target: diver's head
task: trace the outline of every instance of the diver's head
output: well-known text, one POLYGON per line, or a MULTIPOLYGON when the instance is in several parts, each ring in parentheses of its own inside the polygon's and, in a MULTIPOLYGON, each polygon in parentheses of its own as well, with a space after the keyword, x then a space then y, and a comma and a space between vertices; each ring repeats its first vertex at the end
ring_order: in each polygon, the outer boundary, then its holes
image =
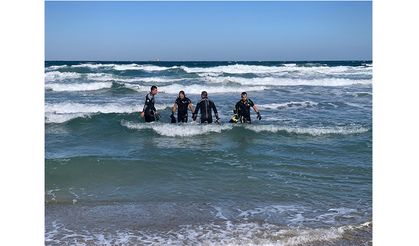
POLYGON ((185 92, 183 91, 179 91, 179 97, 180 99, 184 99, 185 97, 185 92))
POLYGON ((247 100, 247 93, 246 92, 242 92, 241 94, 241 98, 243 101, 247 100))
POLYGON ((152 95, 156 95, 158 91, 157 90, 157 86, 153 85, 153 87, 152 85, 150 90, 152 95))
POLYGON ((202 99, 207 98, 208 98, 208 93, 206 91, 202 91, 201 93, 201 97, 202 99))

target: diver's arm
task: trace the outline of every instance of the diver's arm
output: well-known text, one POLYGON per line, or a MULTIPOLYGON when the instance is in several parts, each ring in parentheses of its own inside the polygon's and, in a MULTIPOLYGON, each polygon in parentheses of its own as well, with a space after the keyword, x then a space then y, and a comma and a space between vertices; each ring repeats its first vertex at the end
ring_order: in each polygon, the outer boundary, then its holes
POLYGON ((215 105, 214 102, 211 101, 211 105, 214 112, 217 120, 221 119, 220 118, 218 115, 218 113, 215 105))
POLYGON ((200 106, 199 108, 199 104, 201 103, 197 103, 197 104, 194 111, 193 110, 193 114, 198 114, 200 106))
POLYGON ((146 99, 144 104, 143 109, 140 113, 140 115, 143 119, 144 118, 145 110, 147 107, 150 101, 148 98, 148 95, 146 95, 146 99))
POLYGON ((236 114, 240 113, 239 112, 239 102, 237 102, 235 106, 235 108, 233 112, 236 114))
POLYGON ((172 108, 172 113, 175 113, 177 108, 177 104, 175 102, 172 108))
POLYGON ((259 111, 257 107, 255 106, 257 105, 253 105, 253 107, 252 107, 256 113, 259 113, 259 111))
POLYGON ((260 118, 262 118, 258 109, 255 104, 254 106, 253 104, 253 108, 254 110, 257 114, 257 119, 260 120, 262 119, 260 118))
POLYGON ((193 112, 192 118, 194 122, 196 120, 199 109, 199 104, 201 103, 197 103, 197 104, 194 111, 193 112))
POLYGON ((194 113, 194 109, 192 103, 188 103, 190 104, 188 106, 192 113, 193 111, 194 113))

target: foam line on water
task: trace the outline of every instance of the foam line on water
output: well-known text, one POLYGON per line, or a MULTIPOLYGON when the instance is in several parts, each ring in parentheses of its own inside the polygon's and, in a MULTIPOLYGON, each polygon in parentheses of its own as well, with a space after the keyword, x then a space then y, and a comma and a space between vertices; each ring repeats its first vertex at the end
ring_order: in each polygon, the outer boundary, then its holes
POLYGON ((184 71, 188 73, 202 73, 218 75, 225 73, 228 74, 263 74, 286 73, 314 73, 331 74, 354 73, 371 73, 373 68, 366 66, 360 66, 356 67, 350 66, 329 66, 325 65, 319 66, 298 66, 293 64, 289 64, 277 66, 250 65, 240 64, 233 64, 235 65, 230 65, 207 67, 194 67, 180 66, 184 71))
POLYGON ((347 126, 325 127, 292 127, 288 126, 270 125, 245 125, 245 128, 255 132, 268 132, 275 133, 283 131, 292 134, 303 134, 315 136, 335 134, 344 135, 363 133, 368 131, 369 129, 365 127, 359 126, 347 126))
POLYGON ((280 86, 299 86, 303 85, 310 86, 344 86, 360 84, 366 85, 371 84, 371 79, 357 79, 335 78, 306 79, 279 78, 272 77, 254 78, 233 77, 229 76, 223 76, 221 77, 206 77, 205 80, 210 83, 237 83, 241 85, 257 85, 280 86))
MULTIPOLYGON (((45 105, 45 112, 54 113, 129 113, 138 112, 143 109, 143 104, 129 104, 115 103, 93 104, 88 104, 68 102, 63 102, 61 103, 51 104, 49 103, 45 105)), ((172 104, 159 104, 155 106, 157 110, 162 110, 172 106, 172 104)))
POLYGON ((235 223, 228 221, 221 223, 213 223, 193 225, 184 225, 177 229, 166 232, 160 232, 152 230, 130 229, 125 229, 113 231, 102 231, 97 229, 87 230, 79 230, 67 228, 64 224, 54 221, 51 224, 51 229, 45 232, 45 242, 48 244, 63 244, 70 243, 80 245, 88 245, 92 244, 107 245, 142 245, 146 244, 157 245, 180 245, 184 244, 205 245, 280 245, 284 246, 305 245, 309 245, 315 243, 332 243, 344 238, 345 234, 349 234, 362 230, 371 230, 372 222, 366 222, 361 224, 324 228, 307 228, 303 229, 295 228, 287 229, 273 224, 249 222, 235 223))
POLYGON ((68 91, 68 92, 75 91, 90 91, 103 89, 112 87, 112 82, 94 82, 92 83, 49 83, 45 85, 45 88, 50 90, 59 92, 68 91))
MULTIPOLYGON (((47 123, 62 123, 80 117, 84 118, 89 117, 93 114, 102 113, 106 114, 109 113, 133 113, 140 112, 143 108, 143 104, 124 104, 116 103, 94 104, 88 104, 69 102, 63 102, 61 103, 51 104, 49 103, 45 105, 45 119, 47 123)), ((163 110, 167 108, 173 106, 170 104, 160 104, 155 106, 157 110, 163 110)))
POLYGON ((61 81, 67 79, 76 79, 81 77, 81 75, 80 73, 72 72, 66 72, 53 71, 45 73, 45 80, 46 82, 51 81, 61 81))
POLYGON ((261 109, 269 110, 276 109, 298 108, 300 108, 313 107, 317 105, 318 105, 318 103, 310 101, 289 101, 291 102, 279 103, 261 104, 257 105, 258 108, 261 109))
POLYGON ((163 71, 165 70, 177 68, 176 66, 172 67, 156 66, 157 65, 145 64, 134 64, 136 63, 128 64, 102 64, 98 63, 96 64, 86 63, 84 64, 73 65, 70 67, 75 68, 88 68, 93 70, 98 69, 111 69, 119 71, 136 70, 141 70, 149 72, 158 71, 163 71))
MULTIPOLYGON (((193 123, 184 124, 180 125, 163 123, 154 123, 150 124, 142 123, 136 123, 122 120, 121 125, 130 129, 142 130, 147 129, 151 129, 160 135, 172 137, 179 136, 183 137, 188 136, 193 136, 212 133, 221 133, 222 131, 231 130, 235 127, 243 127, 240 125, 227 124, 219 125, 214 124, 210 125, 204 125, 193 123)), ((294 127, 274 125, 245 125, 244 128, 253 131, 257 133, 262 132, 268 132, 272 133, 285 132, 289 134, 296 134, 316 136, 335 134, 344 135, 357 134, 366 132, 370 129, 360 126, 347 126, 343 127, 339 126, 333 127, 294 127)))
POLYGON ((126 127, 130 129, 142 130, 147 129, 151 129, 158 134, 163 136, 174 137, 181 136, 179 137, 184 137, 202 135, 213 133, 220 133, 226 130, 232 129, 233 125, 216 125, 218 124, 203 125, 194 123, 190 123, 178 125, 176 124, 169 124, 153 123, 149 124, 143 123, 137 123, 125 121, 121 121, 121 125, 126 127))
MULTIPOLYGON (((174 84, 171 85, 163 86, 158 87, 160 92, 171 94, 178 94, 179 90, 184 90, 188 94, 200 94, 204 90, 211 94, 212 93, 236 93, 244 91, 262 91, 270 87, 264 86, 234 86, 222 85, 218 86, 210 85, 204 85, 196 84, 190 85, 174 84)), ((130 88, 131 88, 140 92, 145 92, 150 90, 150 86, 130 85, 125 85, 130 88)))

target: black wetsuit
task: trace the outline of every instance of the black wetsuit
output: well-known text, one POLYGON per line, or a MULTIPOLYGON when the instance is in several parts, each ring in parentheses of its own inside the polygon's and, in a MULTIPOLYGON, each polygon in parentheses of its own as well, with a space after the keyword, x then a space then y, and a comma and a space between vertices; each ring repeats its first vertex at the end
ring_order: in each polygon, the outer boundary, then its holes
POLYGON ((145 121, 148 122, 152 122, 157 120, 156 109, 154 105, 155 104, 154 95, 153 95, 150 93, 146 95, 146 97, 144 107, 143 109, 145 121))
POLYGON ((195 116, 200 110, 200 116, 201 114, 200 120, 201 118, 201 123, 211 123, 213 122, 212 117, 212 110, 213 110, 217 119, 218 119, 218 113, 215 104, 210 100, 206 98, 198 102, 195 109, 194 114, 195 116))
POLYGON ((177 105, 178 110, 177 121, 180 122, 187 122, 188 120, 188 107, 190 103, 192 103, 190 99, 186 97, 185 96, 182 100, 180 97, 178 97, 175 102, 177 105))
POLYGON ((240 101, 236 103, 235 109, 238 115, 238 117, 241 123, 251 123, 250 112, 250 108, 254 106, 254 104, 252 100, 248 99, 246 101, 240 100, 240 101))

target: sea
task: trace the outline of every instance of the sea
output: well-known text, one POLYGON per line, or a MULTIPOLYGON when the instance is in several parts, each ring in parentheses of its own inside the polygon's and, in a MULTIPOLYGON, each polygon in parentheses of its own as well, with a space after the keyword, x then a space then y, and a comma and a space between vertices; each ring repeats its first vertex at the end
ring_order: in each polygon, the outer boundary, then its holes
POLYGON ((372 245, 372 61, 248 61, 215 62, 115 61, 45 61, 45 245, 372 245), (192 121, 190 111, 188 123, 170 123, 171 109, 181 89, 195 106, 203 89, 215 104, 221 119, 220 124, 201 124, 192 121), (258 121, 252 109, 252 124, 229 124, 235 105, 244 90, 260 111, 262 119, 258 121), (160 119, 156 122, 146 123, 140 116, 146 96, 153 84, 159 88, 155 100, 160 119))

